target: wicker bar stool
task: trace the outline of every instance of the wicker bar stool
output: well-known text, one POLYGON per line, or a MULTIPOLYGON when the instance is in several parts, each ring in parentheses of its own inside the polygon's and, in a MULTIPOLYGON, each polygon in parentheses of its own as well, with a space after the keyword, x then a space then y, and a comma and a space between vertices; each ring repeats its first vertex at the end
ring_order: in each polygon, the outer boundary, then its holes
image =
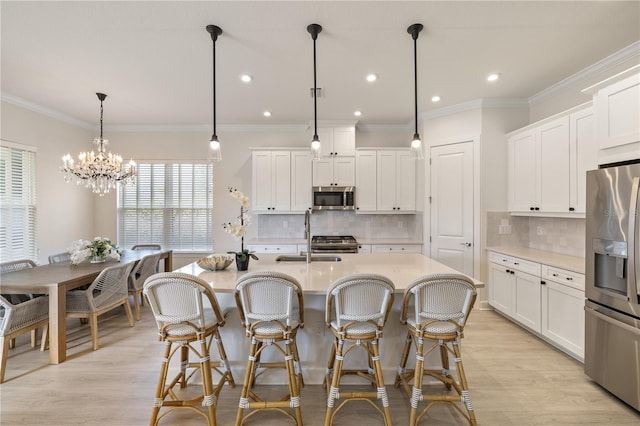
POLYGON ((247 273, 237 281, 235 295, 241 321, 246 330, 246 334, 251 340, 248 362, 235 425, 240 426, 245 419, 265 409, 279 411, 295 421, 297 425, 303 425, 300 406, 300 388, 303 384, 296 341, 297 330, 303 327, 304 319, 304 310, 302 289, 296 279, 283 273, 269 272, 247 273), (267 369, 270 368, 286 368, 289 394, 276 401, 266 401, 254 392, 255 378, 266 371, 257 372, 258 369, 267 369), (274 348, 284 356, 284 362, 261 362, 262 353, 267 348, 274 348), (246 416, 243 410, 251 410, 246 416), (293 413, 285 409, 293 409, 293 413))
POLYGON ((144 304, 144 298, 142 294, 144 282, 152 275, 156 273, 160 257, 159 252, 158 254, 148 255, 142 258, 133 268, 129 277, 128 286, 128 292, 131 297, 132 295, 136 320, 141 320, 141 308, 144 304))
POLYGON ((415 426, 431 407, 439 403, 450 404, 465 417, 472 426, 477 423, 461 358, 460 343, 467 318, 476 300, 477 292, 472 281, 465 276, 457 274, 435 274, 417 279, 408 286, 405 292, 401 317, 401 322, 407 326, 408 333, 395 383, 396 388, 402 385, 410 400, 410 413, 409 426, 415 426), (453 387, 457 394, 423 394, 423 377, 426 375, 434 378, 445 384, 448 392, 453 387), (430 369, 424 368, 425 357, 439 347, 442 369, 430 369), (414 369, 405 369, 412 344, 414 343, 416 360, 414 369), (449 370, 449 354, 453 355, 458 379, 452 376, 449 370), (427 401, 427 405, 418 413, 418 402, 427 401))
POLYGON ((204 280, 189 274, 168 272, 153 275, 146 280, 142 291, 148 300, 155 318, 159 333, 159 340, 165 342, 164 357, 156 391, 150 424, 154 426, 165 416, 177 409, 187 409, 206 417, 209 426, 216 426, 215 411, 218 397, 225 383, 234 388, 235 383, 218 329, 225 324, 225 315, 221 312, 215 295, 204 280), (203 392, 195 397, 187 392, 187 384, 198 370, 201 374, 203 392), (173 378, 169 379, 170 360, 178 353, 180 369, 173 378), (217 347, 219 361, 211 361, 210 354, 214 340, 217 347), (216 386, 213 385, 212 371, 221 376, 216 386), (189 362, 190 352, 196 356, 198 362, 189 362), (169 408, 160 413, 163 407, 169 408), (203 406, 204 411, 198 407, 203 406))
POLYGON ((379 354, 379 340, 382 336, 382 331, 393 302, 394 284, 386 277, 370 274, 360 274, 344 277, 335 281, 327 291, 326 306, 326 324, 335 335, 324 384, 328 390, 327 407, 324 426, 331 425, 335 414, 350 400, 366 400, 383 416, 385 425, 390 426, 392 422, 379 354), (353 375, 366 379, 377 388, 374 392, 340 392, 340 381, 344 375, 353 375), (347 354, 359 346, 367 352, 368 369, 343 369, 343 361, 347 354), (375 399, 381 400, 382 409, 372 401, 375 399), (344 400, 335 408, 337 400, 344 400))

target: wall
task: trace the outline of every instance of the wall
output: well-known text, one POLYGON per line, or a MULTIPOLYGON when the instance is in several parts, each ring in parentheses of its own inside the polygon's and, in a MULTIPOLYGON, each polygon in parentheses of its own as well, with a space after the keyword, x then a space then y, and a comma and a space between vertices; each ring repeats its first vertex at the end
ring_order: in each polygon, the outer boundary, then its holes
MULTIPOLYGON (((92 140, 96 135, 93 131, 30 111, 3 101, 1 105, 0 116, 1 127, 0 132, 1 139, 37 148, 36 161, 37 242, 38 250, 37 263, 48 263, 48 255, 66 251, 73 241, 82 238, 88 239, 98 235, 94 225, 95 210, 94 205, 95 196, 88 190, 71 183, 67 184, 59 170, 62 164, 61 157, 68 152, 75 156, 78 152, 93 149, 92 140)), ((115 237, 115 234, 105 234, 105 236, 115 237)))
POLYGON ((584 233, 585 219, 577 218, 555 218, 512 216, 507 212, 486 212, 486 225, 487 242, 486 246, 491 247, 499 246, 516 247, 525 247, 578 257, 585 257, 585 238, 584 233), (509 233, 500 233, 500 225, 509 227, 509 233))

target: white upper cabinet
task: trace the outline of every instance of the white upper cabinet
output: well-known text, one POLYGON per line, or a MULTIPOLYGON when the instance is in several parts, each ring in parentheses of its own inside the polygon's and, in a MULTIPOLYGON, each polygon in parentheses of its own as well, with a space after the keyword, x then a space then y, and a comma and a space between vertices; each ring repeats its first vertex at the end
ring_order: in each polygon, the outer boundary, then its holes
POLYGON ((313 160, 313 186, 355 186, 355 127, 351 126, 341 127, 318 128, 318 134, 321 145, 321 158, 313 160))
POLYGON ((415 161, 410 155, 409 150, 377 150, 377 212, 406 213, 414 213, 416 208, 416 170, 415 161))
POLYGON ((355 126, 346 126, 344 127, 322 127, 317 129, 321 145, 320 151, 322 157, 351 156, 355 156, 355 126))
POLYGON ((569 117, 570 151, 570 209, 573 208, 576 213, 585 214, 586 192, 586 171, 597 169, 598 164, 597 157, 598 147, 597 149, 593 109, 594 108, 590 107, 583 110, 572 113, 569 117))
POLYGON ((291 167, 290 160, 291 156, 289 151, 254 151, 252 154, 252 169, 253 211, 261 213, 281 213, 290 211, 291 187, 291 167))
POLYGON ((640 64, 631 68, 582 91, 593 95, 593 102, 595 109, 597 142, 599 150, 598 155, 598 163, 603 164, 640 159, 640 64))
POLYGON ((376 212, 377 206, 377 168, 376 164, 377 160, 376 150, 359 150, 356 154, 356 213, 376 212))
POLYGON ((291 213, 301 213, 310 208, 312 201, 312 176, 311 172, 312 162, 311 158, 307 150, 301 151, 291 151, 291 192, 290 207, 291 213))
POLYGON ((520 214, 558 216, 570 216, 584 213, 586 171, 597 167, 595 160, 597 152, 594 140, 592 108, 582 106, 526 127, 509 135, 508 143, 509 177, 508 181, 509 209, 512 213, 520 214))

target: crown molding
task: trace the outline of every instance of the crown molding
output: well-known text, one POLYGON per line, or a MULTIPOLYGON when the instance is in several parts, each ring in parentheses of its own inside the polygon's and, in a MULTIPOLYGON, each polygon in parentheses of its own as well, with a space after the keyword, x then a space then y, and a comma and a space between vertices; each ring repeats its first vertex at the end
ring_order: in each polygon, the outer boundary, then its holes
POLYGON ((620 64, 635 58, 640 58, 640 40, 626 47, 572 75, 537 93, 529 98, 529 105, 541 102, 567 87, 583 82, 590 78, 598 75, 620 64))
POLYGON ((357 127, 358 131, 375 133, 376 132, 389 132, 408 131, 412 129, 412 123, 405 124, 359 124, 357 127))
POLYGON ((91 124, 54 110, 12 95, 4 92, 0 92, 0 100, 4 101, 8 103, 25 109, 33 112, 38 113, 69 124, 89 130, 95 130, 95 124, 91 124))
MULTIPOLYGON (((105 130, 112 132, 147 132, 151 133, 155 132, 170 133, 211 133, 211 124, 202 124, 200 125, 115 125, 105 126, 105 130)), ((259 124, 257 125, 248 124, 244 125, 217 125, 217 130, 223 132, 244 132, 249 133, 253 132, 257 133, 270 131, 289 132, 303 132, 309 129, 307 125, 284 124, 282 125, 267 125, 259 124)))
POLYGON ((506 99, 488 98, 486 99, 478 99, 425 112, 419 114, 419 118, 425 121, 440 117, 452 115, 463 112, 485 108, 529 108, 529 102, 525 99, 506 99))

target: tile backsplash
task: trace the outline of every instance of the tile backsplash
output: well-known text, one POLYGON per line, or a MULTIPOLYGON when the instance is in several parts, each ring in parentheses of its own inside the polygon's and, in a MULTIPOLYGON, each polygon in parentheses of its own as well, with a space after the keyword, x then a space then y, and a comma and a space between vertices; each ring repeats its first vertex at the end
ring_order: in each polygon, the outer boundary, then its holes
POLYGON ((486 246, 519 246, 542 250, 579 257, 585 257, 585 218, 559 218, 512 216, 507 212, 486 212, 486 246))
MULTIPOLYGON (((311 235, 352 235, 358 238, 378 238, 409 239, 422 240, 422 213, 402 215, 386 214, 359 215, 354 212, 332 211, 314 211, 311 215, 311 235)), ((257 238, 304 238, 304 215, 257 215, 257 238)))

